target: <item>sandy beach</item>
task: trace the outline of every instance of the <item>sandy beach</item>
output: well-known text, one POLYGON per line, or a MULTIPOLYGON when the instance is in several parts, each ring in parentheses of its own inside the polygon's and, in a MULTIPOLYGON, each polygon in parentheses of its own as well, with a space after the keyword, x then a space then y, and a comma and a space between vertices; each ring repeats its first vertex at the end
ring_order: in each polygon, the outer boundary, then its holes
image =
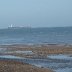
POLYGON ((0 53, 1 54, 5 54, 14 55, 22 57, 24 57, 28 58, 37 56, 40 57, 45 57, 50 54, 72 54, 72 45, 58 45, 54 44, 51 44, 47 45, 4 45, 0 46, 0 48, 2 48, 6 50, 5 52, 0 53), (21 52, 21 53, 20 54, 20 52, 21 52), (27 54, 28 53, 30 54, 27 54))
POLYGON ((34 66, 24 63, 22 63, 14 61, 0 61, 0 72, 53 72, 51 70, 40 68, 34 66))
MULTIPOLYGON (((20 62, 20 61, 16 61, 12 59, 12 60, 10 59, 9 61, 8 60, 9 58, 3 55, 7 55, 8 56, 9 55, 10 56, 11 55, 11 56, 17 56, 17 57, 25 58, 30 61, 29 62, 31 62, 31 59, 34 59, 32 62, 34 62, 35 60, 40 59, 41 61, 40 62, 42 61, 41 59, 43 59, 43 60, 46 59, 47 60, 47 58, 49 55, 59 55, 59 54, 62 54, 62 55, 69 55, 70 57, 72 57, 72 45, 56 45, 56 44, 49 44, 49 45, 1 45, 0 48, 2 51, 0 51, 0 58, 1 60, 0 60, 0 72, 53 72, 53 67, 50 67, 50 71, 49 68, 44 68, 44 66, 43 67, 39 66, 40 64, 37 64, 37 61, 36 61, 36 64, 33 63, 33 66, 32 63, 28 64, 27 63, 24 63, 24 61, 23 62, 20 62), (1 57, 3 57, 4 56, 5 58, 8 58, 7 60, 1 59, 1 57), (51 71, 52 68, 52 71, 51 71), (4 51, 2 52, 2 51, 4 51), (35 66, 34 66, 35 65, 35 66)), ((67 60, 64 61, 60 59, 60 60, 59 59, 55 59, 54 60, 50 58, 48 59, 48 63, 50 63, 51 61, 53 61, 57 63, 57 62, 60 62, 61 63, 61 62, 64 63, 64 62, 67 62, 67 60)), ((70 68, 72 68, 72 66, 71 65, 68 65, 68 66, 71 66, 70 68)), ((72 60, 69 62, 72 63, 72 60)), ((46 61, 43 61, 43 62, 46 62, 46 61)), ((67 67, 64 65, 64 67, 67 67)), ((14 57, 13 57, 14 58, 14 57)), ((46 65, 45 65, 46 66, 46 65)), ((62 66, 61 66, 62 67, 62 66)), ((55 69, 56 69, 56 68, 55 69)))

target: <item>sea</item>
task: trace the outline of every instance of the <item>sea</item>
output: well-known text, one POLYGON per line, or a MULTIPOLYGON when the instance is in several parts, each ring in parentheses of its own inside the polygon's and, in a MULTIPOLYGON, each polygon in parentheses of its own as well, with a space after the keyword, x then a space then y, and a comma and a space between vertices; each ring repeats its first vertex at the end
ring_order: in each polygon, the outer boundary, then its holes
POLYGON ((44 27, 40 28, 15 28, 17 29, 13 28, 0 29, 0 45, 11 44, 72 44, 72 27, 44 27))

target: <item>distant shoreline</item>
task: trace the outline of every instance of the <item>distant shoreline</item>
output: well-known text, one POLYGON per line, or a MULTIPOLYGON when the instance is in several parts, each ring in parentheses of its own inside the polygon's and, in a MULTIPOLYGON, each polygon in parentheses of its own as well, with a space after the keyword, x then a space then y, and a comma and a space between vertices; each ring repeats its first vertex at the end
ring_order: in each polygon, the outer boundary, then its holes
MULTIPOLYGON (((72 28, 72 26, 63 26, 57 27, 59 26, 55 27, 57 26, 53 27, 13 27, 14 28, 72 28)), ((1 29, 7 29, 12 27, 7 27, 8 28, 0 28, 1 29)))

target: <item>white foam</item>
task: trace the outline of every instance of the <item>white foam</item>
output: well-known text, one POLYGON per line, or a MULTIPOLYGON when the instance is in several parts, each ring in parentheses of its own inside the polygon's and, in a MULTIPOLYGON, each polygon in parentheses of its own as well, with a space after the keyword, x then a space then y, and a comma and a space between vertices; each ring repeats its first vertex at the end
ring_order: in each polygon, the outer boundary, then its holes
POLYGON ((0 53, 2 53, 6 51, 8 49, 4 48, 0 48, 0 53))
POLYGON ((21 53, 28 54, 33 54, 33 52, 31 51, 15 51, 16 53, 20 53, 23 54, 21 53))
POLYGON ((5 58, 14 59, 18 59, 22 57, 19 57, 11 55, 0 55, 0 58, 5 58))

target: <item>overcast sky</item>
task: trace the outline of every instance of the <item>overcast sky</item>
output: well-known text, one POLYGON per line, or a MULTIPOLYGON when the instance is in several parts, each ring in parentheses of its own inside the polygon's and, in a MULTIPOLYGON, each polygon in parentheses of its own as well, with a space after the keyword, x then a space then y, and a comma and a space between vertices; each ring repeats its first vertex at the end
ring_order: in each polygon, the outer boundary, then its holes
POLYGON ((72 26, 72 0, 0 0, 0 28, 5 28, 9 26, 11 25, 9 24, 13 24, 15 26, 25 26, 40 27, 51 27, 56 26, 54 27, 59 26, 72 26))

